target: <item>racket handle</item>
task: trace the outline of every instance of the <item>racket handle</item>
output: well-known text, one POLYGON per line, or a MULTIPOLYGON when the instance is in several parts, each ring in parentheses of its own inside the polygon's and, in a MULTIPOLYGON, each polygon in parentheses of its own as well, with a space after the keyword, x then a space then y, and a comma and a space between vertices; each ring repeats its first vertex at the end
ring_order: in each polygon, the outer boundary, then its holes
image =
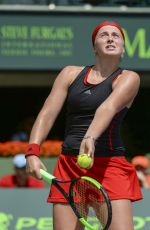
POLYGON ((42 169, 40 169, 40 173, 42 177, 42 178, 46 183, 51 184, 53 179, 57 178, 55 177, 44 170, 42 169))

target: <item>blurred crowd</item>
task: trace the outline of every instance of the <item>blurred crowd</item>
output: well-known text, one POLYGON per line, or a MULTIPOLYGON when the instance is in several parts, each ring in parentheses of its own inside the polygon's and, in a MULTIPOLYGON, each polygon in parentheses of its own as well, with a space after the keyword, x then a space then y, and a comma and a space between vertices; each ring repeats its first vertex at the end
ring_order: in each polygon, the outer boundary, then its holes
MULTIPOLYGON (((18 154, 13 158, 12 163, 14 169, 14 173, 10 175, 6 175, 0 178, 0 188, 44 188, 45 186, 43 182, 36 179, 26 174, 26 160, 24 154, 20 153, 22 154, 18 154)), ((139 155, 132 158, 131 162, 136 169, 137 174, 141 188, 150 188, 150 162, 149 158, 145 155, 139 155)))
POLYGON ((92 6, 102 6, 100 5, 107 6, 121 6, 119 5, 132 6, 150 6, 150 0, 0 0, 0 3, 3 4, 15 4, 36 5, 47 5, 51 4, 60 5, 71 6, 89 4, 92 6))
POLYGON ((12 163, 13 165, 14 173, 9 175, 6 175, 0 178, 0 187, 3 188, 36 188, 40 189, 45 187, 44 183, 41 181, 34 178, 30 176, 26 173, 26 159, 24 155, 24 154, 20 153, 22 154, 17 154, 13 159, 12 163))
MULTIPOLYGON (((23 188, 21 187, 30 188, 43 188, 46 186, 43 182, 36 179, 26 174, 26 159, 23 153, 19 154, 15 155, 12 161, 12 165, 14 170, 14 173, 10 175, 6 175, 1 178, 0 179, 0 188, 23 188)), ((150 188, 150 154, 140 154, 142 155, 137 155, 133 157, 130 161, 133 166, 135 167, 139 181, 141 188, 150 188)), ((19 122, 17 126, 15 131, 10 138, 12 140, 10 141, 15 141, 28 142, 29 138, 30 128, 32 125, 34 121, 34 117, 28 117, 20 122, 19 122)))
POLYGON ((150 188, 150 161, 147 156, 141 155, 137 156, 135 156, 132 160, 132 164, 135 166, 136 170, 140 185, 143 188, 150 188))

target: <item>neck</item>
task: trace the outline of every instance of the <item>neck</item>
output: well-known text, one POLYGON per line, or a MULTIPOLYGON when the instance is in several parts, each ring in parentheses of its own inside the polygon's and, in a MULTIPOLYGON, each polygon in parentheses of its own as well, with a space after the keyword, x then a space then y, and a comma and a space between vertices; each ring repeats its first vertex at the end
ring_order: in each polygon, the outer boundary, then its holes
POLYGON ((108 58, 102 57, 104 58, 96 58, 96 63, 93 69, 102 77, 106 78, 107 77, 111 74, 119 67, 120 59, 119 60, 112 57, 106 57, 108 58))

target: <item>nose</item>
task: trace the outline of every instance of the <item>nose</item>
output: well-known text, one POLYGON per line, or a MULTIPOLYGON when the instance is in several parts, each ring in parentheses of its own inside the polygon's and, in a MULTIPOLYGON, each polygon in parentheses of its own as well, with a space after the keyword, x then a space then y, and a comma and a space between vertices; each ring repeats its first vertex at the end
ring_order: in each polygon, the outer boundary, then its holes
POLYGON ((109 34, 107 42, 110 43, 114 42, 113 41, 113 37, 110 35, 109 34))

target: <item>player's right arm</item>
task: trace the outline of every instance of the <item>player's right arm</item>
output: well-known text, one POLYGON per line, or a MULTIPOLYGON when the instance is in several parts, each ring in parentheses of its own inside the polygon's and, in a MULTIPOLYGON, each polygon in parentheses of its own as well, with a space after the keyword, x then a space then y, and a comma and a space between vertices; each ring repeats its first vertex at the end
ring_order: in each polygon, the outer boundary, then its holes
MULTIPOLYGON (((26 151, 26 154, 32 144, 34 144, 38 146, 45 140, 53 125, 64 103, 67 96, 68 89, 70 85, 75 78, 81 70, 81 67, 70 66, 66 66, 60 73, 57 77, 55 81, 52 89, 43 106, 41 110, 38 115, 36 120, 31 131, 29 143, 29 145, 26 151)), ((27 156, 27 172, 33 176, 37 178, 41 178, 39 171, 40 168, 46 170, 46 169, 44 165, 36 155, 37 154, 32 154, 27 156)))

